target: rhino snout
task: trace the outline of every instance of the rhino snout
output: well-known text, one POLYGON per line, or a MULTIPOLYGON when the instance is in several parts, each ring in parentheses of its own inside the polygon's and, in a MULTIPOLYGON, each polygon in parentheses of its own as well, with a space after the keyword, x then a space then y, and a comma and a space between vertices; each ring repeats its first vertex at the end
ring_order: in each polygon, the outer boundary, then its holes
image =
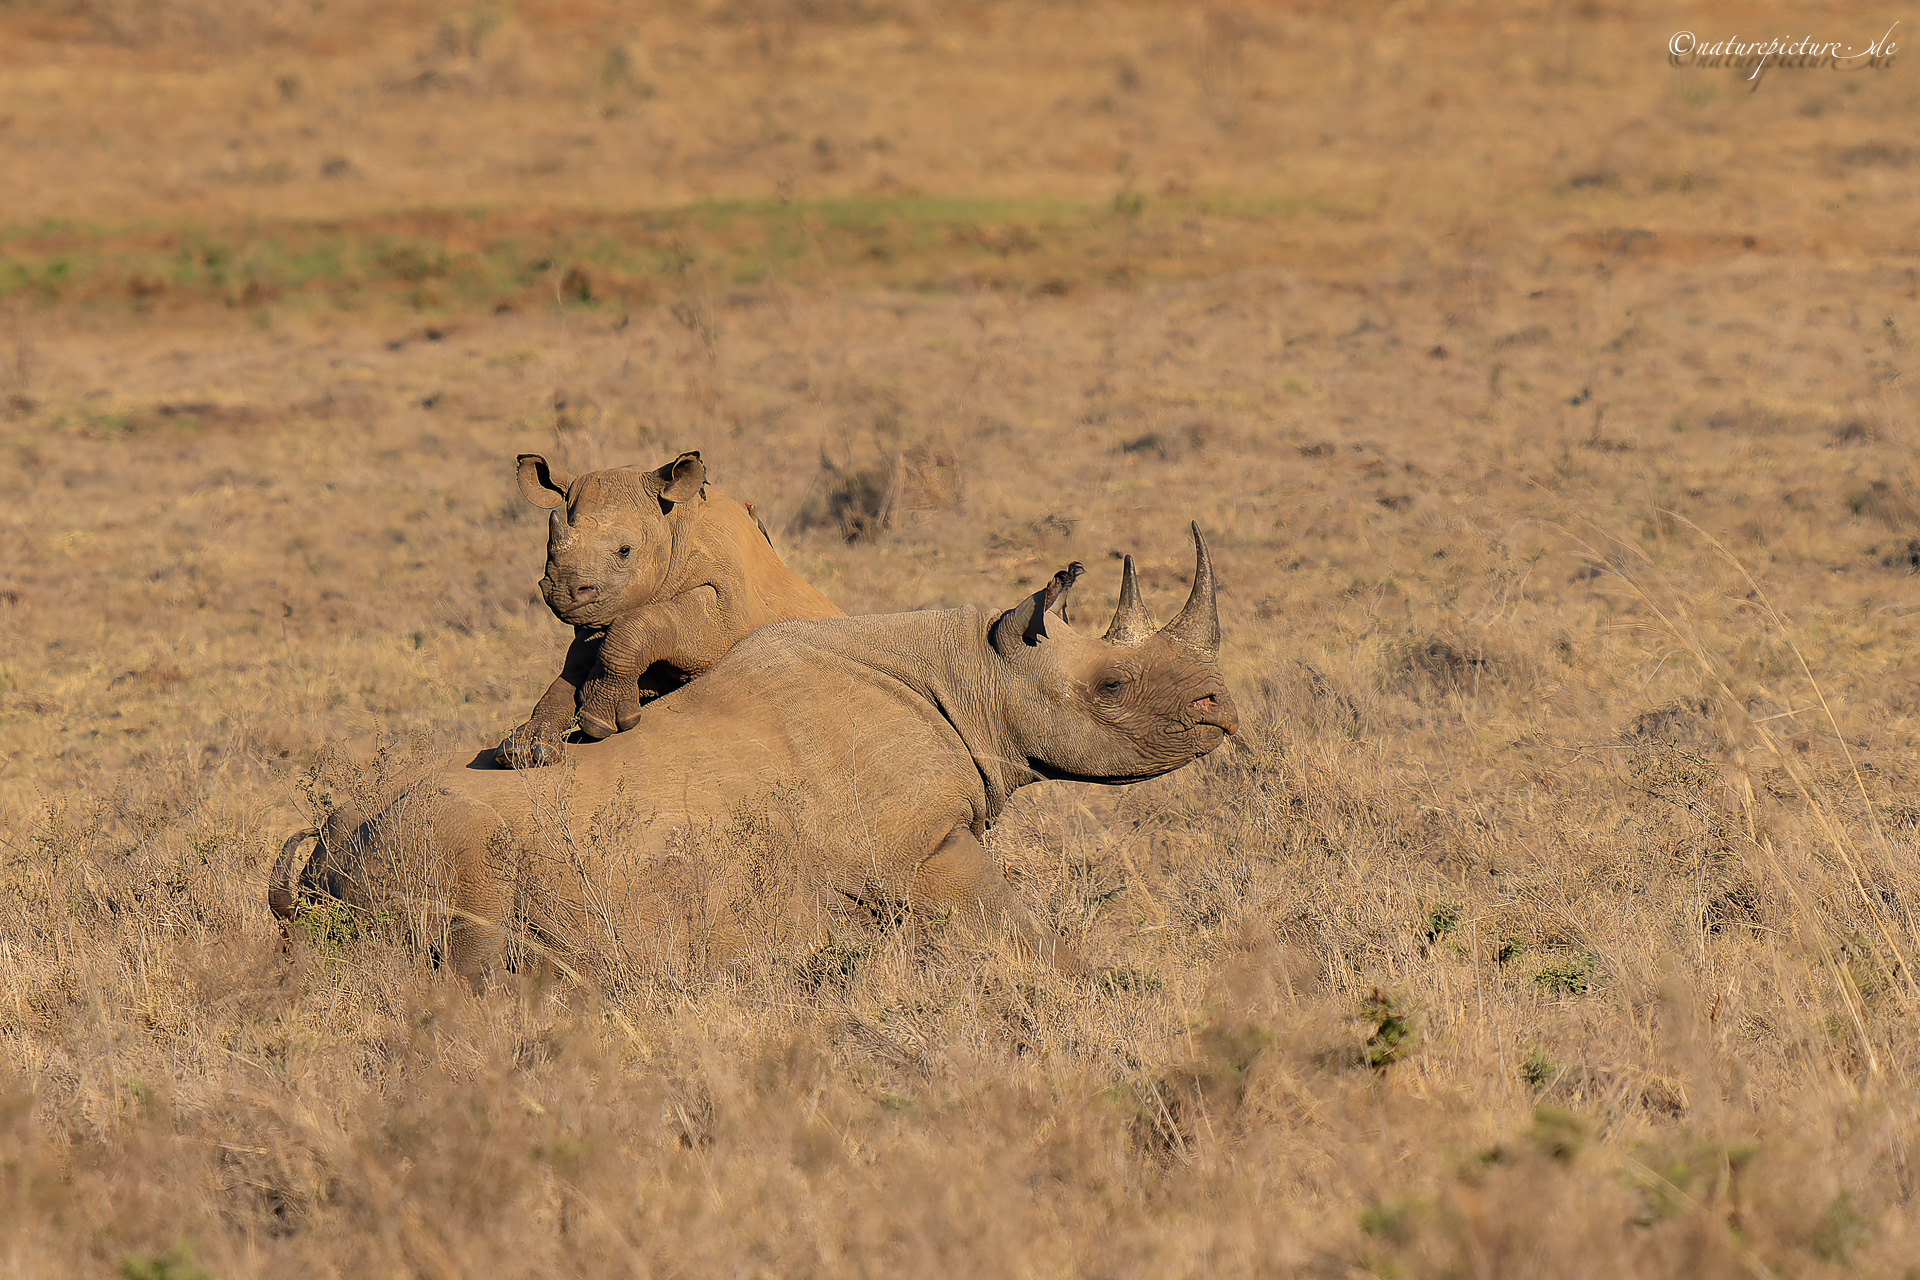
POLYGON ((1205 695, 1193 701, 1189 708, 1195 723, 1211 725, 1220 728, 1224 733, 1231 735, 1237 732, 1237 715, 1230 698, 1222 691, 1205 695))
POLYGON ((557 577, 551 573, 540 579, 538 583, 542 596, 557 608, 583 604, 596 600, 600 595, 600 587, 597 583, 574 580, 565 575, 557 577))

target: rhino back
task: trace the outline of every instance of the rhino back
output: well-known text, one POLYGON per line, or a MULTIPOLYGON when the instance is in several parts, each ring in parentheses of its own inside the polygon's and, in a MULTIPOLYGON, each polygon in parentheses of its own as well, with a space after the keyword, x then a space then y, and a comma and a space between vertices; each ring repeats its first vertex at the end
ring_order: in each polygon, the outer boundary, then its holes
POLYGON ((785 565, 746 505, 715 489, 704 504, 700 526, 692 535, 709 544, 702 549, 713 566, 737 566, 742 621, 750 630, 783 621, 844 617, 843 611, 785 565))
POLYGON ((815 849, 836 848, 857 859, 885 849, 906 858, 958 822, 978 827, 990 816, 988 796, 966 744, 940 711, 909 685, 847 653, 843 632, 864 620, 782 624, 754 633, 706 677, 657 701, 635 727, 600 742, 572 745, 559 768, 530 771, 467 768, 442 773, 432 784, 493 807, 531 839, 544 815, 564 812, 575 826, 617 812, 635 852, 658 853, 674 831, 765 803, 783 807, 797 834, 815 849))

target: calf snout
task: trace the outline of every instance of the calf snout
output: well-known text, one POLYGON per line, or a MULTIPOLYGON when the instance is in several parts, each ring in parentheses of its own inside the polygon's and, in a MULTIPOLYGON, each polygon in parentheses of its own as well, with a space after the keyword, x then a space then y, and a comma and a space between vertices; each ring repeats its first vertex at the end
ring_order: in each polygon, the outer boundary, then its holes
POLYGON ((550 573, 539 581, 539 586, 542 596, 553 610, 564 618, 576 611, 597 603, 601 597, 601 588, 599 583, 576 579, 567 574, 557 575, 550 573))

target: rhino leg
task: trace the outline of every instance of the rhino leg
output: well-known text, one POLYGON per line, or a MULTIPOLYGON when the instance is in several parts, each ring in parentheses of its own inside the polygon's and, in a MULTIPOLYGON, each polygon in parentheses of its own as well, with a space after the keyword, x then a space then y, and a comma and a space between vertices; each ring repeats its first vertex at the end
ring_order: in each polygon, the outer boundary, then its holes
POLYGON ((631 687, 617 691, 615 706, 617 731, 626 732, 637 722, 644 708, 653 700, 677 689, 691 677, 669 662, 659 660, 643 671, 631 687))
POLYGON ((443 805, 436 815, 436 826, 453 864, 453 911, 447 934, 447 963, 452 970, 477 986, 483 983, 502 955, 508 938, 506 923, 511 919, 513 907, 512 877, 506 873, 502 824, 494 810, 475 801, 443 805))
POLYGON ((609 625, 598 650, 597 662, 581 692, 578 717, 582 732, 598 740, 631 727, 649 694, 664 692, 721 659, 740 636, 739 620, 721 614, 717 589, 709 584, 641 608, 609 625), (672 677, 662 685, 662 675, 672 677))
POLYGON ((629 682, 617 692, 615 707, 615 717, 618 730, 623 732, 632 727, 637 721, 643 706, 643 696, 638 682, 629 682))
POLYGON ((581 689, 577 717, 581 729, 588 737, 598 740, 610 736, 621 728, 620 713, 623 702, 631 704, 628 724, 638 709, 638 686, 634 678, 612 675, 596 670, 581 689))
POLYGON ((1064 942, 1041 931, 967 825, 953 828, 914 873, 910 901, 913 906, 953 909, 966 922, 1013 933, 1016 943, 1070 975, 1082 974, 1084 967, 1076 952, 1064 942))
POLYGON ((577 719, 583 732, 597 740, 628 729, 637 721, 649 690, 645 690, 651 670, 638 678, 609 673, 597 668, 582 688, 577 719))
POLYGON ((458 795, 438 794, 431 786, 399 799, 364 829, 364 878, 377 881, 381 907, 399 913, 415 945, 439 951, 444 965, 477 987, 483 984, 505 948, 514 902, 511 847, 498 814, 485 804, 458 795))

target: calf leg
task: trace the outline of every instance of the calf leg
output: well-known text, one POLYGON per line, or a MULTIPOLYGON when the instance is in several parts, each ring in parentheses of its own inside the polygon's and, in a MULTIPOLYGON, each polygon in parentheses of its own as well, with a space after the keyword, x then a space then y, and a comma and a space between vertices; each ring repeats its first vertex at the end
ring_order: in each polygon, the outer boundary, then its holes
POLYGON ((955 826, 916 870, 910 892, 910 905, 952 909, 970 923, 1012 932, 1018 945, 1047 960, 1064 973, 1077 974, 1084 970, 1078 955, 1065 942, 1042 932, 968 827, 955 826))
POLYGON ((579 721, 583 732, 597 740, 616 732, 625 732, 636 723, 644 707, 652 700, 680 687, 689 677, 667 660, 653 662, 635 678, 610 674, 603 665, 595 667, 580 691, 579 721))
POLYGON ((632 726, 637 718, 641 705, 639 682, 635 677, 610 674, 596 667, 581 689, 578 711, 578 720, 583 733, 597 741, 632 726))
POLYGON ((717 588, 708 584, 642 607, 609 625, 598 649, 598 663, 582 691, 577 715, 583 734, 598 740, 630 727, 638 715, 649 683, 649 669, 660 663, 668 664, 684 677, 705 670, 725 655, 742 633, 738 622, 720 615, 717 588))

